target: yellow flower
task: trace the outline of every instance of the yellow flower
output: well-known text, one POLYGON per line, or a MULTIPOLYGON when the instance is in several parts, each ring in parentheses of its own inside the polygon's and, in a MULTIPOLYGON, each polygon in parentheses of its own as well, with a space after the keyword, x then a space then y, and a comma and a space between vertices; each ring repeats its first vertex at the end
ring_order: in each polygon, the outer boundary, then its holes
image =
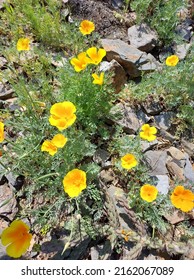
POLYGON ((92 47, 90 48, 89 48, 86 52, 89 57, 90 57, 91 61, 90 63, 92 64, 96 64, 96 65, 100 63, 102 60, 105 55, 106 57, 106 52, 105 50, 101 48, 98 51, 96 47, 92 47))
POLYGON ((178 56, 174 55, 170 55, 172 56, 167 57, 166 61, 166 65, 169 66, 176 66, 179 61, 179 60, 178 56))
POLYGON ((74 113, 76 112, 76 108, 73 103, 68 101, 64 101, 64 102, 55 103, 51 108, 50 111, 51 115, 49 119, 50 124, 53 126, 55 126, 61 131, 72 125, 75 121, 76 120, 76 116, 74 113))
POLYGON ((144 124, 141 128, 142 132, 141 130, 140 135, 141 138, 146 140, 148 141, 152 141, 156 139, 156 135, 155 134, 157 133, 157 129, 154 127, 152 127, 148 124, 144 124))
POLYGON ((93 22, 87 20, 83 20, 80 25, 79 29, 82 34, 85 35, 91 34, 95 29, 95 26, 93 22))
POLYGON ((17 50, 20 51, 26 51, 30 50, 30 40, 27 38, 20 38, 17 43, 17 50))
POLYGON ((4 125, 0 120, 0 143, 4 141, 4 125))
POLYGON ((84 70, 91 61, 87 56, 85 52, 83 52, 77 55, 79 56, 76 58, 72 58, 70 61, 70 62, 74 68, 74 69, 76 72, 80 72, 80 71, 84 70))
POLYGON ((58 148, 63 148, 66 143, 68 139, 62 134, 56 134, 51 141, 53 145, 54 145, 58 148))
POLYGON ((130 169, 136 166, 138 163, 134 155, 130 154, 127 154, 121 158, 121 163, 122 167, 126 169, 130 169))
POLYGON ((155 200, 157 196, 158 192, 157 188, 154 186, 147 184, 146 184, 142 186, 140 190, 140 195, 142 199, 148 202, 151 202, 155 200))
POLYGON ((63 182, 64 190, 71 198, 76 197, 81 193, 81 191, 85 189, 86 187, 86 173, 83 171, 78 169, 74 169, 67 173, 68 174, 64 177, 63 182))
POLYGON ((47 152, 52 156, 54 156, 57 152, 57 147, 53 144, 51 140, 45 140, 42 145, 41 147, 41 151, 45 151, 47 152))
POLYGON ((20 256, 26 252, 30 245, 30 242, 32 238, 32 236, 29 232, 29 226, 24 223, 24 222, 20 220, 16 220, 11 223, 9 227, 4 230, 3 231, 1 235, 1 241, 3 246, 8 246, 6 249, 7 254, 11 257, 15 258, 19 258, 20 256))
POLYGON ((99 76, 95 73, 92 74, 92 76, 94 79, 93 84, 102 85, 103 84, 104 76, 104 72, 102 72, 102 74, 101 72, 99 76))
POLYGON ((170 197, 172 203, 176 208, 180 209, 184 212, 187 212, 192 210, 194 206, 194 193, 191 193, 193 192, 187 189, 183 189, 185 188, 182 186, 177 186, 174 190, 170 197))

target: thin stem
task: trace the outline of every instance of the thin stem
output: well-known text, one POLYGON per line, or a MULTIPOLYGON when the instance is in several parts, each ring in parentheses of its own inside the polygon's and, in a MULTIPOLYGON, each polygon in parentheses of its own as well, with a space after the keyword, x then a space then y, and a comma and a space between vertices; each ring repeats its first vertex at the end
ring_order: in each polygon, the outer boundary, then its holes
POLYGON ((48 177, 55 175, 59 176, 60 174, 56 172, 54 173, 50 173, 42 176, 34 180, 35 182, 48 177))

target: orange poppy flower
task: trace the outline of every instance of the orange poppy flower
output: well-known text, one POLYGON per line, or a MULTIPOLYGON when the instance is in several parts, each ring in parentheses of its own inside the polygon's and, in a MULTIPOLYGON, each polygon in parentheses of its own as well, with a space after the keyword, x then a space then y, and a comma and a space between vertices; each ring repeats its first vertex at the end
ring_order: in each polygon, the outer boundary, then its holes
POLYGON ((4 230, 3 231, 1 235, 1 242, 3 246, 8 246, 6 249, 7 254, 11 257, 15 258, 19 258, 20 256, 26 252, 30 245, 30 242, 32 238, 32 236, 29 232, 29 226, 24 223, 24 222, 20 220, 16 220, 11 223, 9 227, 4 230))
POLYGON ((122 167, 129 170, 130 169, 136 166, 138 163, 134 155, 131 154, 127 154, 121 158, 121 163, 122 167))
POLYGON ((54 156, 57 152, 57 147, 53 144, 51 140, 45 140, 42 145, 41 147, 41 151, 45 151, 47 152, 52 156, 54 156))
POLYGON ((4 122, 3 124, 0 120, 0 143, 4 141, 4 122))
POLYGON ((72 125, 75 121, 76 120, 76 116, 74 113, 76 112, 76 108, 73 103, 68 101, 64 101, 64 102, 55 103, 51 108, 50 111, 51 115, 49 119, 50 124, 53 126, 55 126, 61 131, 72 125))
POLYGON ((94 79, 93 84, 102 85, 103 84, 104 76, 104 72, 102 72, 102 74, 101 72, 99 76, 95 73, 92 74, 92 76, 94 79))
POLYGON ((158 194, 158 191, 156 187, 148 184, 146 184, 142 186, 140 190, 140 197, 144 200, 148 202, 151 202, 155 200, 158 194))
POLYGON ((170 197, 172 204, 177 208, 183 211, 183 212, 187 212, 192 210, 194 206, 194 193, 191 193, 193 192, 189 190, 184 188, 183 186, 177 186, 174 190, 170 197))
POLYGON ((107 56, 106 55, 106 51, 105 50, 101 48, 98 51, 96 47, 93 47, 89 48, 86 52, 89 57, 91 60, 91 62, 89 63, 97 65, 98 64, 102 61, 103 57, 107 56))
POLYGON ((167 57, 166 61, 166 65, 169 66, 176 66, 179 61, 179 60, 178 56, 174 55, 170 55, 172 56, 167 57))
POLYGON ((148 124, 144 124, 141 128, 142 132, 141 130, 140 135, 141 138, 146 140, 150 142, 151 141, 155 140, 156 138, 157 129, 154 127, 152 127, 148 124))
POLYGON ((90 62, 91 64, 91 61, 87 56, 85 52, 81 52, 83 53, 78 54, 77 58, 72 58, 70 61, 70 62, 74 68, 75 71, 78 72, 79 72, 85 69, 90 62))
POLYGON ((82 34, 84 35, 88 35, 92 33, 95 29, 95 26, 93 22, 87 20, 83 20, 80 25, 79 29, 82 34))
POLYGON ((78 169, 74 169, 67 173, 63 180, 64 190, 71 198, 76 197, 86 188, 86 173, 83 171, 78 169))
POLYGON ((27 38, 20 38, 18 41, 16 46, 18 51, 29 51, 30 49, 30 40, 27 38))

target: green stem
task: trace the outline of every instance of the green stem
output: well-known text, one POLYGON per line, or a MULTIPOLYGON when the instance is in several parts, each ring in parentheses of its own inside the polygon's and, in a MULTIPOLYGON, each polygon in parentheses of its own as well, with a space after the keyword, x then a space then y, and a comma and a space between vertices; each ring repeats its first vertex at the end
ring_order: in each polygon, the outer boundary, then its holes
POLYGON ((56 172, 54 173, 50 173, 42 176, 34 180, 35 182, 48 177, 55 175, 59 176, 60 174, 56 172))
POLYGON ((0 163, 1 165, 5 170, 10 171, 9 168, 6 167, 2 162, 1 160, 0 163))

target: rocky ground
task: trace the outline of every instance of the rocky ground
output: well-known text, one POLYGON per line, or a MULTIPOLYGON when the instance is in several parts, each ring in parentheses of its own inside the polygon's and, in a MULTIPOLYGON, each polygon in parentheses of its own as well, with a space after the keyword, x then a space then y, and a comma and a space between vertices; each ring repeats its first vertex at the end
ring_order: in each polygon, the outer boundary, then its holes
MULTIPOLYGON (((139 25, 134 24, 136 16, 134 11, 122 13, 120 9, 122 1, 117 0, 111 1, 98 1, 70 0, 64 2, 64 12, 66 8, 65 2, 69 2, 71 9, 69 16, 71 20, 80 19, 89 19, 95 22, 97 30, 102 37, 101 44, 107 53, 106 60, 101 65, 101 70, 106 71, 114 70, 113 85, 117 94, 131 78, 140 82, 142 71, 146 73, 161 68, 165 55, 165 47, 159 44, 157 34, 145 24, 139 25)), ((112 126, 116 123, 131 137, 135 136, 143 123, 150 123, 158 128, 158 139, 150 143, 141 140, 141 149, 148 168, 149 175, 155 178, 157 187, 163 195, 169 192, 171 182, 177 181, 194 183, 194 130, 189 130, 185 135, 177 136, 176 125, 176 115, 174 111, 166 110, 165 105, 162 99, 156 100, 151 96, 142 103, 132 103, 125 98, 119 100, 112 109, 113 118, 107 121, 107 125, 112 126), (121 113, 119 119, 113 117, 117 112, 121 113)), ((190 226, 194 226, 194 211, 189 215, 181 214, 177 211, 172 215, 166 215, 165 219, 169 222, 171 230, 166 237, 163 247, 167 249, 162 251, 159 245, 145 239, 136 245, 131 243, 124 248, 122 259, 194 259, 194 248, 190 241, 184 249, 182 244, 176 243, 180 234, 178 226, 180 222, 187 220, 190 226), (176 246, 176 253, 173 251, 176 246)), ((107 201, 110 201, 117 227, 123 227, 129 231, 135 226, 140 236, 146 236, 146 226, 137 221, 133 212, 129 209, 126 197, 111 166, 111 154, 105 149, 100 148, 94 156, 93 160, 101 166, 100 181, 102 188, 106 188, 107 201)), ((100 259, 115 259, 119 257, 107 241, 98 240, 94 241, 87 237, 81 240, 75 240, 71 250, 69 250, 61 257, 60 252, 63 247, 64 232, 54 232, 47 235, 44 240, 39 240, 41 254, 31 253, 30 258, 43 259, 100 259)), ((0 230, 7 226, 9 221, 13 220, 18 210, 18 203, 14 195, 14 190, 24 183, 22 177, 15 178, 11 173, 5 176, 0 174, 0 230), (3 205, 4 200, 8 203, 3 205)), ((185 58, 194 39, 193 34, 193 20, 188 16, 189 11, 181 11, 185 19, 179 27, 179 31, 185 39, 185 44, 171 46, 181 59, 185 58)), ((0 82, 0 108, 7 106, 12 112, 17 106, 13 91, 9 85, 0 82)), ((6 67, 6 59, 0 55, 0 68, 2 72, 6 67)), ((5 250, 0 244, 0 260, 5 258, 5 250)), ((134 241, 139 239, 134 237, 134 241)))

